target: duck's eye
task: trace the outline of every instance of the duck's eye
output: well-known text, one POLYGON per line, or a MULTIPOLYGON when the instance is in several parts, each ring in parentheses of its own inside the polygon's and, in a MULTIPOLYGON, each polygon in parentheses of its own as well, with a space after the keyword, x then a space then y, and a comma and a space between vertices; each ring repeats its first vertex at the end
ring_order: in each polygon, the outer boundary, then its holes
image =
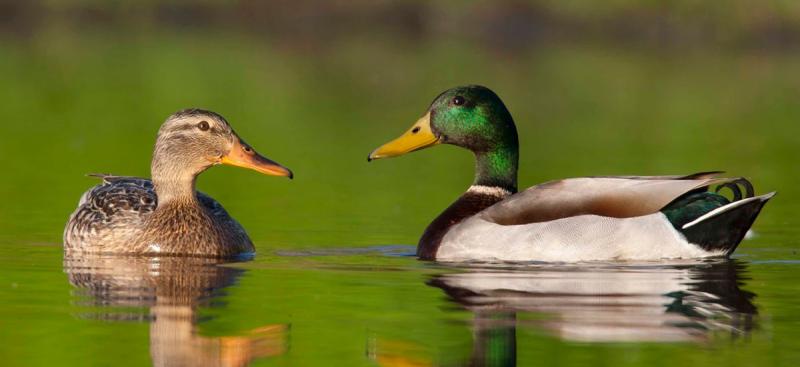
POLYGON ((208 131, 210 127, 208 122, 204 120, 204 121, 199 122, 197 126, 201 131, 208 131))
POLYGON ((454 105, 460 106, 464 104, 465 103, 465 99, 461 96, 455 96, 452 101, 454 105))

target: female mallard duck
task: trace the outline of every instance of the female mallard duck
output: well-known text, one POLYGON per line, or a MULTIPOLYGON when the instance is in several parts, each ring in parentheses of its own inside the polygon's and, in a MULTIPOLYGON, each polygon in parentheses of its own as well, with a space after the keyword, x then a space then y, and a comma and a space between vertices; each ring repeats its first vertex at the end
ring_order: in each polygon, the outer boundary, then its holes
POLYGON ((453 144, 470 150, 476 155, 476 176, 472 186, 428 226, 419 242, 417 253, 420 259, 454 261, 482 260, 525 261, 649 260, 668 258, 692 258, 730 255, 743 238, 763 206, 775 193, 754 197, 752 185, 743 178, 727 179, 713 178, 719 171, 680 176, 637 176, 573 178, 543 183, 517 194, 518 136, 512 117, 499 97, 489 89, 481 86, 464 86, 445 91, 433 101, 427 113, 400 137, 376 149, 368 156, 368 160, 397 156, 438 144, 453 144), (729 187, 734 193, 733 201, 715 193, 722 187, 729 187), (742 198, 740 186, 746 189, 746 198, 742 198), (708 192, 710 186, 717 186, 716 192, 708 192))
POLYGON ((293 177, 290 170, 258 154, 235 133, 223 117, 213 112, 197 109, 187 109, 176 113, 169 117, 159 130, 151 165, 152 180, 142 178, 99 175, 104 181, 84 193, 65 228, 64 239, 65 252, 120 253, 228 257, 253 252, 253 244, 240 224, 230 216, 220 204, 210 197, 195 190, 196 177, 212 165, 225 164, 247 168, 269 175, 293 177))

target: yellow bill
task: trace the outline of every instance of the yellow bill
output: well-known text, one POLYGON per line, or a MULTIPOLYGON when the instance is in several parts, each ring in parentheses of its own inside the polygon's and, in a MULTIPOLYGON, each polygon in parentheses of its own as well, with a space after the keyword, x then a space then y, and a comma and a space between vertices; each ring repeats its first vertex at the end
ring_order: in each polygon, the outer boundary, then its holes
POLYGON ((379 147, 369 154, 368 161, 376 159, 386 158, 398 156, 434 145, 439 143, 439 139, 434 134, 431 128, 430 121, 430 111, 421 118, 407 131, 399 137, 379 147))

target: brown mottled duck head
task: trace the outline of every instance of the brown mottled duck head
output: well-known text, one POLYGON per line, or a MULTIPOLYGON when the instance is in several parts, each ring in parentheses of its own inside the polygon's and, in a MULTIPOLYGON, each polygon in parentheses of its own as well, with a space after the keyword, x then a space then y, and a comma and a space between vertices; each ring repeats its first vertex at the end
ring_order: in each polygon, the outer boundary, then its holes
POLYGON ((185 109, 172 115, 161 125, 154 151, 151 169, 154 181, 172 180, 181 181, 188 179, 194 180, 195 176, 213 165, 224 164, 250 169, 266 175, 293 177, 293 173, 287 168, 261 155, 241 139, 222 116, 210 111, 199 109, 185 109))

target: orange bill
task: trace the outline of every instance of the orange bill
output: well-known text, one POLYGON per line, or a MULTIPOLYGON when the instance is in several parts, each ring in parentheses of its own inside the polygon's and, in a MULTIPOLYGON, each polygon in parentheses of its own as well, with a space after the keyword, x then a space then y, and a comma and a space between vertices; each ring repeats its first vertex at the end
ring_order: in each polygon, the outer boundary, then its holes
POLYGON ((293 173, 287 168, 259 154, 255 150, 242 140, 237 140, 229 153, 221 158, 220 163, 228 165, 250 169, 266 175, 281 176, 293 178, 293 173))

